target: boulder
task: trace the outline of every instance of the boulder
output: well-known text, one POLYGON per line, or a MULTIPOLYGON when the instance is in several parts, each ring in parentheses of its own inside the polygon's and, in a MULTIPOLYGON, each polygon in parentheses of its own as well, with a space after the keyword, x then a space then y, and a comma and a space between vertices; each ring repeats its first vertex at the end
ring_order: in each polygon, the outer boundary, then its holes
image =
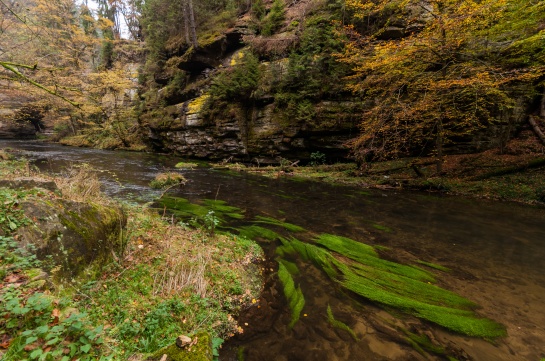
POLYGON ((23 201, 20 205, 26 216, 34 222, 18 230, 16 238, 23 247, 35 250, 38 258, 43 259, 51 258, 54 266, 61 266, 63 276, 74 276, 92 263, 102 264, 115 252, 121 251, 120 234, 127 221, 124 212, 119 207, 94 203, 83 203, 59 199, 47 199, 34 196, 23 201))

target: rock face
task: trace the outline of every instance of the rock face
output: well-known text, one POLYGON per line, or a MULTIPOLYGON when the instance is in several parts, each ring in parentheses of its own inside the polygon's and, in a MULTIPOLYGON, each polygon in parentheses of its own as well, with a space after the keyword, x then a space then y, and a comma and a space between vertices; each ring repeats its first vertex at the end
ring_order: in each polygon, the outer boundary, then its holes
POLYGON ((279 157, 294 159, 308 160, 312 152, 323 152, 329 159, 336 160, 346 156, 347 150, 344 144, 354 136, 358 119, 354 112, 358 105, 349 101, 340 102, 324 101, 315 106, 316 115, 311 122, 290 124, 286 121, 278 118, 275 113, 275 104, 255 105, 245 110, 247 116, 242 118, 236 114, 208 119, 203 114, 203 105, 206 101, 207 95, 203 96, 169 108, 169 110, 160 123, 149 123, 149 138, 155 148, 176 153, 183 156, 216 160, 229 159, 240 161, 252 161, 258 163, 278 163, 279 157))
POLYGON ((3 88, 0 94, 0 138, 9 139, 23 139, 34 138, 37 132, 35 126, 29 122, 21 122, 16 120, 16 118, 18 111, 29 103, 31 100, 19 92, 15 90, 3 88))
POLYGON ((95 261, 103 261, 111 256, 112 251, 119 251, 120 244, 119 237, 121 231, 125 225, 126 219, 123 211, 119 208, 90 203, 82 203, 59 199, 47 200, 37 197, 21 202, 21 207, 28 218, 35 223, 19 229, 17 233, 19 242, 25 247, 34 247, 38 258, 43 259, 50 257, 55 265, 61 265, 64 275, 75 275, 95 261))

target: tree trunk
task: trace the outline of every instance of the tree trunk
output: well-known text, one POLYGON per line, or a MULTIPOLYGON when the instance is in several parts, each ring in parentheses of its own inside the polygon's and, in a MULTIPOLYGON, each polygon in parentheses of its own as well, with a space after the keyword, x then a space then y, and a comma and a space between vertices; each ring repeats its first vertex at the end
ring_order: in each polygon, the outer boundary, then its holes
POLYGON ((189 12, 188 8, 187 3, 185 0, 183 3, 183 9, 182 14, 183 12, 184 32, 185 40, 187 44, 191 44, 190 30, 189 19, 189 12))
POLYGON ((536 135, 540 140, 543 145, 545 145, 545 135, 539 126, 534 118, 534 116, 529 116, 528 119, 529 124, 531 125, 533 130, 536 135))
POLYGON ((196 25, 193 6, 193 1, 191 0, 187 0, 188 2, 188 8, 189 12, 188 16, 189 18, 189 23, 191 40, 191 44, 192 44, 194 48, 197 48, 198 46, 196 30, 196 25))
POLYGON ((443 124, 442 120, 439 120, 437 127, 436 149, 437 150, 436 169, 437 174, 439 174, 442 172, 443 156, 443 124))
POLYGON ((545 91, 544 93, 541 100, 540 109, 540 116, 541 118, 545 118, 545 91))

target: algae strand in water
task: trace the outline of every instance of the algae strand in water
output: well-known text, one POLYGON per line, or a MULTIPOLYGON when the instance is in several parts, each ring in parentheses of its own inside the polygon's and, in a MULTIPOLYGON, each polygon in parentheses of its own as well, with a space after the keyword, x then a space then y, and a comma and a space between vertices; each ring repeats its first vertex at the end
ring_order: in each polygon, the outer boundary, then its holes
POLYGON ((291 319, 289 325, 290 329, 296 324, 300 317, 300 315, 305 304, 305 300, 300 286, 295 287, 295 283, 292 276, 287 268, 281 260, 279 263, 278 276, 283 286, 284 294, 288 302, 291 312, 291 319))
POLYGON ((267 224, 284 228, 289 231, 294 232, 302 232, 306 230, 304 228, 294 224, 290 223, 284 222, 280 220, 269 217, 257 216, 256 219, 256 223, 258 223, 267 224))
POLYGON ((323 235, 317 238, 318 245, 307 244, 294 239, 282 239, 284 253, 292 253, 297 252, 303 259, 311 261, 331 278, 347 289, 369 300, 388 306, 393 307, 422 319, 430 321, 453 331, 467 335, 489 339, 505 336, 505 330, 503 326, 489 319, 479 317, 472 310, 475 306, 472 302, 454 293, 431 284, 433 278, 428 272, 412 267, 380 259, 371 247, 347 238, 330 235, 323 235), (335 257, 331 252, 334 252, 342 258, 335 257), (328 246, 329 251, 325 249, 319 246, 328 246))
POLYGON ((328 303, 327 310, 328 322, 334 327, 345 331, 348 332, 355 341, 358 341, 358 338, 356 334, 349 326, 342 322, 338 320, 336 320, 332 312, 330 305, 328 303))

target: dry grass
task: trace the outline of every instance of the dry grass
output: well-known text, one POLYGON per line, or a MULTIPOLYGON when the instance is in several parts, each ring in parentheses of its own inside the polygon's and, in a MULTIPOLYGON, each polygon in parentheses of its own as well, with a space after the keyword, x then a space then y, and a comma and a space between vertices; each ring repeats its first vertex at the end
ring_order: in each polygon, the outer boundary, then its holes
POLYGON ((165 236, 162 254, 166 257, 165 261, 164 268, 154 276, 154 280, 153 291, 154 295, 168 296, 187 291, 197 295, 203 298, 207 296, 208 283, 205 277, 206 269, 210 261, 209 255, 205 252, 192 254, 183 249, 186 245, 179 230, 174 226, 170 226, 165 236))
POLYGON ((96 170, 94 170, 88 165, 85 164, 81 166, 73 166, 64 177, 58 177, 54 180, 57 186, 65 198, 75 201, 82 202, 86 202, 94 200, 100 200, 106 203, 107 199, 101 191, 101 185, 96 170))

